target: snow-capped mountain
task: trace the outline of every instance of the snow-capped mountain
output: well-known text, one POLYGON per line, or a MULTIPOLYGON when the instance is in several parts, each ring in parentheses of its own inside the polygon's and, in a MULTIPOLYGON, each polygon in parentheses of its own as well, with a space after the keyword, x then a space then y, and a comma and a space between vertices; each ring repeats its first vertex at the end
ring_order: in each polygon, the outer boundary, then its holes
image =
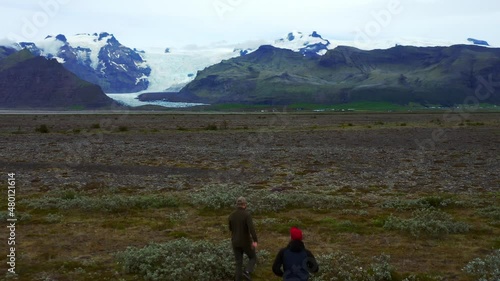
MULTIPOLYGON (((229 45, 190 49, 162 48, 147 50, 141 55, 152 70, 149 79, 150 85, 147 91, 154 92, 166 91, 175 92, 180 91, 180 89, 195 78, 198 71, 227 59, 246 55, 258 49, 259 45, 255 45, 258 43, 248 43, 247 47, 241 44, 233 46, 229 45)), ((280 48, 289 49, 301 53, 305 56, 318 56, 323 55, 327 52, 330 42, 314 31, 308 35, 301 32, 291 32, 284 38, 276 40, 273 42, 259 42, 258 44, 268 44, 280 48)))
MULTIPOLYGON (((372 40, 368 38, 356 40, 338 40, 326 39, 315 31, 308 33, 294 31, 289 33, 281 39, 237 44, 221 44, 207 47, 163 48, 140 50, 124 46, 111 34, 105 32, 98 34, 79 34, 67 37, 63 35, 49 36, 40 42, 30 43, 24 42, 18 44, 18 49, 27 48, 34 54, 56 59, 68 69, 83 79, 101 86, 106 93, 119 93, 160 92, 164 91, 177 92, 194 79, 199 71, 228 59, 249 54, 256 50, 262 45, 271 45, 278 48, 289 49, 309 57, 323 56, 328 51, 340 46, 352 46, 364 50, 385 49, 400 45, 408 45, 421 47, 438 46, 450 46, 456 44, 473 44, 487 46, 488 42, 470 38, 461 42, 452 42, 441 40, 428 40, 405 38, 398 38, 390 40, 372 40)), ((0 40, 0 45, 4 45, 0 40)))
POLYGON ((475 44, 471 41, 453 42, 441 40, 428 40, 417 38, 400 38, 392 40, 348 41, 343 41, 337 40, 333 41, 323 38, 320 34, 315 31, 308 33, 295 31, 289 33, 284 37, 280 39, 272 41, 262 41, 257 46, 255 42, 245 45, 240 44, 232 49, 231 45, 191 49, 160 48, 158 49, 148 50, 142 55, 152 70, 151 74, 149 78, 150 84, 148 91, 153 92, 167 91, 176 92, 195 78, 198 71, 227 59, 249 54, 257 50, 259 46, 265 44, 284 49, 288 49, 299 52, 308 57, 323 56, 327 51, 342 45, 347 46, 353 46, 364 50, 385 49, 399 45, 424 47, 441 46, 450 46, 456 44, 475 44))
POLYGON ((61 63, 69 70, 85 80, 100 85, 105 92, 127 93, 140 91, 148 89, 149 84, 148 78, 152 70, 145 62, 138 51, 124 46, 111 34, 107 33, 94 34, 80 34, 69 37, 63 35, 51 36, 47 36, 43 41, 34 43, 19 42, 20 47, 29 49, 33 54, 57 59, 57 61, 61 63))
POLYGON ((330 41, 325 39, 315 31, 311 32, 313 33, 307 35, 301 32, 290 32, 286 38, 282 38, 274 42, 273 46, 280 48, 293 50, 293 51, 302 53, 305 56, 321 56, 325 54, 329 49, 330 45, 330 41))

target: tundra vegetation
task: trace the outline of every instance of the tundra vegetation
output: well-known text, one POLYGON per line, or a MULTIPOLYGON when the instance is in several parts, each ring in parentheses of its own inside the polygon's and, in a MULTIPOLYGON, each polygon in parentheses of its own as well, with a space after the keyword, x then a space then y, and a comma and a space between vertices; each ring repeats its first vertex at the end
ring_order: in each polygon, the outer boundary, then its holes
MULTIPOLYGON (((0 115, 1 167, 3 171, 17 173, 16 215, 18 219, 16 276, 4 276, 10 280, 232 280, 233 261, 226 220, 238 195, 247 197, 260 241, 258 251, 259 259, 254 280, 279 280, 272 275, 271 266, 277 251, 289 242, 289 227, 296 226, 303 228, 305 244, 317 257, 321 269, 311 280, 499 280, 500 256, 500 186, 498 153, 500 130, 500 115, 496 113, 469 113, 466 119, 457 114, 453 120, 444 118, 442 113, 398 114, 342 113, 251 113, 243 114, 167 113, 156 114, 100 115, 0 115), (51 129, 41 134, 38 129, 43 125, 51 129)), ((7 192, 1 192, 0 200, 7 203, 7 192)), ((6 206, 0 219, 7 221, 6 206)), ((7 253, 6 243, 0 248, 7 253)), ((6 189, 7 181, 0 184, 6 189)))

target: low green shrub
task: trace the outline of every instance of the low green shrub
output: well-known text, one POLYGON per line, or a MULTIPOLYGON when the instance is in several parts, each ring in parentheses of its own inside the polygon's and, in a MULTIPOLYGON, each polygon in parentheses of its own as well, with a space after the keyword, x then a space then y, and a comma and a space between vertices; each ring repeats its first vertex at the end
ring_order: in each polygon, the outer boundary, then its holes
POLYGON ((59 209, 63 210, 74 209, 78 209, 90 211, 97 211, 114 212, 125 211, 129 209, 149 209, 169 207, 178 207, 179 203, 177 199, 172 197, 157 195, 108 195, 97 197, 92 197, 84 195, 74 194, 70 191, 62 191, 61 196, 55 197, 47 195, 43 197, 34 199, 27 199, 20 202, 29 208, 38 209, 59 209))
POLYGON ((430 196, 417 199, 400 199, 390 200, 383 202, 380 206, 387 209, 406 210, 419 209, 432 207, 437 208, 442 208, 452 206, 455 202, 451 199, 447 199, 437 196, 430 196))
POLYGON ((177 125, 176 129, 180 131, 187 131, 188 129, 182 126, 177 125))
POLYGON ((390 256, 384 254, 372 258, 373 262, 370 264, 365 264, 357 257, 352 254, 343 253, 339 251, 333 253, 317 256, 317 259, 320 271, 312 276, 311 281, 324 281, 328 280, 351 281, 388 281, 393 279, 392 274, 393 268, 390 264, 390 256))
POLYGON ((481 216, 492 219, 498 222, 499 220, 500 222, 500 207, 496 206, 488 206, 490 207, 483 208, 477 211, 477 213, 481 216))
POLYGON ((10 216, 8 211, 0 211, 0 221, 7 221, 7 219, 12 219, 14 218, 22 222, 31 220, 32 216, 28 213, 20 212, 16 212, 14 213, 15 217, 12 217, 10 216))
POLYGON ((63 217, 62 215, 58 214, 47 214, 49 215, 45 216, 45 221, 48 223, 58 223, 62 221, 63 217))
POLYGON ((214 186, 208 186, 192 194, 190 200, 192 204, 204 206, 210 209, 220 209, 233 207, 238 197, 242 196, 246 197, 248 204, 248 209, 253 213, 277 212, 292 206, 300 206, 304 208, 311 208, 315 210, 329 210, 356 204, 352 200, 344 196, 338 196, 317 194, 304 192, 274 192, 266 190, 258 190, 246 189, 240 186, 232 187, 224 185, 214 186))
POLYGON ((454 221, 451 215, 439 210, 432 208, 427 208, 425 209, 417 210, 412 213, 412 217, 407 219, 395 217, 392 215, 385 221, 384 226, 385 229, 393 230, 397 230, 409 233, 414 237, 427 236, 438 238, 448 234, 464 233, 468 232, 470 227, 466 223, 454 221))
POLYGON ((118 128, 118 132, 125 132, 129 131, 129 128, 126 126, 119 126, 118 128))
POLYGON ((207 125, 203 128, 206 130, 218 130, 218 126, 214 123, 212 123, 207 125))
POLYGON ((191 194, 190 202, 195 205, 200 205, 206 207, 210 209, 219 209, 228 208, 234 206, 238 197, 245 196, 249 193, 245 189, 239 186, 232 187, 225 185, 211 185, 206 187, 191 194))
MULTIPOLYGON (((179 239, 160 244, 152 244, 142 248, 137 248, 129 247, 124 251, 116 254, 116 259, 126 272, 139 275, 142 279, 151 281, 168 280, 188 281, 195 280, 213 281, 230 280, 234 277, 234 257, 229 239, 219 243, 214 243, 206 241, 194 241, 184 238, 179 239)), ((268 259, 270 254, 266 251, 259 251, 258 256, 259 263, 268 259)))
POLYGON ((496 281, 500 280, 500 250, 496 250, 495 252, 489 255, 484 258, 477 258, 468 263, 463 269, 466 273, 471 275, 475 277, 475 280, 482 281, 496 281))
POLYGON ((223 120, 220 124, 219 128, 222 130, 226 130, 229 129, 229 122, 227 120, 223 120))
POLYGON ((49 133, 49 129, 47 125, 43 124, 39 126, 35 129, 36 132, 43 133, 49 133))
POLYGON ((168 216, 170 221, 175 223, 176 222, 182 222, 188 219, 188 214, 186 211, 182 210, 181 211, 170 213, 168 216))
POLYGON ((280 223, 281 221, 280 219, 276 218, 265 218, 261 219, 258 219, 254 220, 255 227, 256 226, 274 226, 280 223))
POLYGON ((253 198, 256 202, 257 208, 256 212, 279 211, 294 206, 299 206, 303 208, 310 208, 314 210, 330 210, 355 204, 352 200, 344 196, 338 196, 315 194, 303 192, 287 192, 275 193, 264 192, 260 192, 264 194, 256 194, 255 198, 253 198))

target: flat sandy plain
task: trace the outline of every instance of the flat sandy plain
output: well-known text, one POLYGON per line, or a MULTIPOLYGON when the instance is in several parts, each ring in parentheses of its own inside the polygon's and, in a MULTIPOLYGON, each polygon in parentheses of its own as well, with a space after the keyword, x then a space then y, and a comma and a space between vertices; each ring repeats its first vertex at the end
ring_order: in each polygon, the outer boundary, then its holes
MULTIPOLYGON (((390 255, 395 278, 401 280, 413 274, 419 280, 474 280, 461 269, 474 258, 482 258, 500 248, 500 113, 471 113, 466 115, 437 113, 414 114, 306 113, 257 113, 237 114, 177 113, 145 114, 117 112, 113 114, 0 114, 0 166, 3 190, 0 199, 7 212, 7 173, 16 173, 16 213, 19 218, 16 230, 16 280, 138 280, 138 275, 127 273, 117 261, 114 255, 130 246, 143 247, 152 242, 164 242, 182 238, 219 242, 229 237, 225 219, 231 210, 227 205, 217 209, 194 195, 243 189, 243 195, 253 198, 250 194, 271 195, 284 207, 273 211, 266 209, 254 214, 260 241, 259 250, 271 253, 258 265, 254 280, 274 280, 270 267, 276 251, 288 243, 287 229, 292 223, 303 227, 306 245, 318 256, 337 251, 353 254, 368 265, 372 257, 384 253, 390 255), (428 207, 446 213, 455 221, 468 225, 469 231, 455 233, 430 235, 386 227, 388 218, 411 219, 417 210, 428 207), (118 207, 88 208, 84 206, 67 207, 62 204, 80 196, 94 201, 121 198, 145 197, 150 195, 175 197, 176 205, 118 207), (279 201, 292 195, 309 197, 316 195, 339 199, 337 204, 306 202, 279 201), (49 132, 42 133, 44 124, 49 132)), ((8 232, 3 226, 1 254, 6 260, 8 232)), ((7 271, 7 265, 2 261, 0 277, 7 271)))

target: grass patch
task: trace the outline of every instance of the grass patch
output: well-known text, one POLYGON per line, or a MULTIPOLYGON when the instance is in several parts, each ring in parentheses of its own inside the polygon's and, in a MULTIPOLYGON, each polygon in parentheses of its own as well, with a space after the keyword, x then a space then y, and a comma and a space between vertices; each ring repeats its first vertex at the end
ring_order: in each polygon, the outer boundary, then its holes
POLYGON ((304 228, 304 223, 301 221, 297 219, 293 219, 285 221, 281 221, 269 227, 270 230, 284 235, 289 235, 290 233, 290 228, 296 226, 294 227, 304 228))
POLYGON ((500 238, 496 238, 493 242, 493 248, 496 249, 500 249, 500 238))
POLYGON ((169 233, 169 237, 175 238, 176 239, 185 238, 189 237, 189 234, 185 232, 181 231, 173 231, 169 233))
POLYGON ((130 220, 126 219, 119 219, 117 220, 111 220, 105 221, 101 223, 101 227, 106 228, 114 229, 119 230, 124 230, 132 226, 130 220))
POLYGON ((235 111, 255 111, 266 110, 270 110, 274 107, 271 107, 267 105, 255 105, 241 104, 230 103, 226 104, 221 104, 205 106, 201 106, 194 108, 191 109, 195 111, 198 110, 220 111, 224 111, 228 112, 235 111))
POLYGON ((391 103, 383 102, 353 102, 351 103, 339 104, 326 106, 319 104, 315 104, 299 103, 290 105, 288 109, 297 110, 318 110, 341 111, 372 111, 377 112, 400 111, 406 111, 412 109, 424 108, 421 106, 416 107, 401 105, 391 103))
POLYGON ((329 231, 331 231, 341 233, 359 233, 361 228, 356 224, 349 220, 337 220, 333 218, 328 217, 323 219, 319 221, 321 225, 327 227, 329 231))

